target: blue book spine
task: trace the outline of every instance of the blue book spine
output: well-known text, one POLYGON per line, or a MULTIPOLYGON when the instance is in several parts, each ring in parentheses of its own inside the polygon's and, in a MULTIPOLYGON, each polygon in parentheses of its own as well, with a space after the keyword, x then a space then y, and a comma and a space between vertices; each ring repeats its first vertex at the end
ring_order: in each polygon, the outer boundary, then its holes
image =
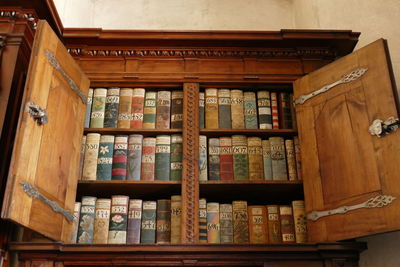
POLYGON ((128 141, 128 157, 127 176, 127 180, 131 180, 138 181, 140 180, 141 172, 141 168, 142 148, 143 136, 141 135, 130 135, 128 141))
POLYGON ((114 140, 114 136, 110 135, 103 135, 100 137, 99 150, 99 151, 97 163, 96 180, 111 180, 112 174, 112 166, 113 152, 114 140))

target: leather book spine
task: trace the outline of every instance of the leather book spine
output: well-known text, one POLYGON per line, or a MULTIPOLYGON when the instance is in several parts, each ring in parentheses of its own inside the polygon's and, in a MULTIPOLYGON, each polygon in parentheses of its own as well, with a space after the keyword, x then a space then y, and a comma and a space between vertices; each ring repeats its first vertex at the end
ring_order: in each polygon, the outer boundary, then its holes
POLYGON ((94 228, 95 210, 96 197, 87 196, 83 196, 81 202, 81 207, 79 223, 78 230, 77 243, 86 244, 91 244, 93 241, 94 228))
POLYGON ((264 180, 263 160, 262 145, 262 141, 260 137, 248 137, 248 158, 249 176, 249 180, 264 180))
POLYGON ((157 202, 153 201, 144 201, 143 204, 142 218, 141 225, 141 236, 140 243, 147 244, 154 244, 156 241, 156 216, 157 202))
POLYGON ((118 128, 126 128, 124 129, 130 128, 130 121, 132 117, 131 110, 132 99, 133 93, 133 89, 131 88, 121 88, 120 91, 120 100, 118 118, 117 124, 118 128))
POLYGON ((230 204, 220 204, 220 242, 223 243, 233 243, 233 230, 232 211, 232 205, 230 204))
POLYGON ((183 92, 184 91, 181 90, 177 91, 172 91, 171 98, 171 128, 174 129, 182 129, 183 125, 183 92))
POLYGON ((157 205, 156 226, 156 242, 157 244, 161 244, 170 243, 171 239, 171 200, 167 199, 159 199, 161 200, 157 200, 157 205))
POLYGON ((78 180, 82 180, 83 172, 83 168, 85 155, 86 145, 86 136, 85 134, 82 138, 82 142, 81 146, 80 155, 79 167, 78 174, 78 180))
POLYGON ((141 129, 143 128, 143 123, 144 105, 145 89, 143 88, 134 88, 133 91, 131 107, 131 115, 130 128, 141 129))
POLYGON ((143 140, 142 156, 141 173, 141 180, 152 181, 154 180, 155 170, 155 158, 156 142, 156 138, 152 137, 145 137, 143 140))
POLYGON ((272 121, 271 106, 270 95, 269 91, 258 91, 257 94, 258 109, 259 127, 261 129, 272 129, 272 121))
POLYGON ((219 150, 220 154, 220 179, 223 180, 233 180, 234 177, 233 172, 233 164, 232 143, 232 138, 230 137, 221 137, 219 138, 220 148, 219 150))
POLYGON ((270 93, 271 101, 271 105, 272 117, 272 121, 273 129, 278 129, 280 128, 279 121, 278 107, 277 94, 276 92, 272 92, 270 93))
POLYGON ((220 224, 219 203, 214 202, 210 202, 208 203, 207 204, 207 243, 220 243, 220 224))
POLYGON ((91 113, 90 128, 103 128, 104 126, 104 117, 107 92, 107 89, 103 88, 97 88, 95 89, 94 89, 92 106, 91 113))
POLYGON ((91 113, 93 98, 93 91, 95 91, 91 88, 89 88, 87 99, 86 107, 85 120, 84 124, 84 128, 89 128, 90 126, 90 121, 91 113))
POLYGON ((220 165, 219 144, 219 138, 210 138, 209 141, 208 147, 208 151, 209 159, 208 157, 209 163, 209 173, 208 180, 220 180, 220 165))
POLYGON ((170 153, 171 137, 168 135, 160 135, 156 137, 155 165, 155 180, 166 180, 166 181, 170 180, 170 153))
POLYGON ((128 141, 128 153, 127 174, 127 180, 138 181, 140 180, 141 176, 142 151, 142 147, 143 137, 144 136, 136 134, 134 135, 130 135, 128 141))
POLYGON ((289 104, 291 117, 292 123, 292 128, 297 130, 297 120, 295 108, 294 103, 294 98, 293 93, 290 93, 289 96, 289 104))
POLYGON ((289 93, 282 92, 280 93, 279 94, 279 99, 278 103, 280 118, 280 128, 283 129, 292 129, 293 127, 291 112, 291 108, 290 97, 289 93))
POLYGON ((247 137, 243 135, 233 135, 232 138, 232 146, 233 160, 234 180, 247 180, 249 179, 248 174, 248 156, 247 137))
POLYGON ((126 244, 127 229, 128 219, 128 211, 129 197, 121 195, 112 196, 111 203, 111 210, 109 230, 108 241, 109 244, 126 244))
POLYGON ((264 177, 265 180, 273 180, 272 167, 271 150, 270 141, 268 140, 262 140, 263 159, 263 163, 264 177))
POLYGON ((229 89, 219 89, 218 92, 218 98, 219 128, 222 129, 230 129, 232 128, 231 115, 231 94, 229 89))
POLYGON ((86 137, 86 147, 85 151, 84 160, 83 171, 82 180, 96 180, 97 161, 98 157, 99 147, 100 138, 100 134, 96 133, 89 133, 86 137))
POLYGON ((181 229, 182 203, 182 199, 180 195, 173 195, 175 196, 171 196, 171 243, 173 244, 177 244, 181 243, 181 229))
POLYGON ((80 215, 81 207, 81 202, 75 202, 74 207, 74 218, 73 218, 71 234, 70 243, 76 243, 77 241, 78 232, 80 215))
POLYGON ((306 243, 307 241, 307 221, 305 209, 305 204, 303 200, 296 200, 292 202, 293 215, 294 223, 295 235, 296 243, 306 243))
POLYGON ((199 181, 206 181, 208 180, 208 176, 207 149, 207 137, 203 135, 200 135, 199 138, 199 181))
POLYGON ((279 206, 277 205, 268 205, 266 206, 267 210, 267 217, 268 223, 267 221, 268 229, 268 233, 269 243, 281 243, 282 241, 281 229, 279 211, 279 206))
POLYGON ((139 244, 140 242, 141 227, 142 211, 142 200, 138 199, 131 199, 129 202, 128 220, 127 235, 127 244, 139 244))
POLYGON ((118 115, 119 105, 119 98, 120 88, 116 87, 112 87, 107 90, 107 94, 105 107, 104 124, 104 128, 117 128, 118 115))
POLYGON ((287 167, 288 179, 291 181, 297 180, 296 162, 295 155, 294 143, 293 140, 288 139, 286 140, 285 141, 285 146, 287 162, 287 167))
POLYGON ((268 235, 267 216, 267 212, 265 206, 248 206, 249 226, 249 237, 250 243, 261 244, 267 243, 268 241, 268 235))
POLYGON ((207 243, 207 203, 205 198, 201 198, 200 200, 199 198, 199 242, 202 243, 207 243))
POLYGON ((170 180, 175 181, 181 181, 182 179, 182 162, 183 144, 182 135, 173 135, 171 136, 171 140, 170 167, 170 180))
POLYGON ((112 167, 112 180, 126 180, 127 166, 127 158, 128 140, 128 136, 116 136, 115 139, 114 147, 114 151, 112 167))
POLYGON ((110 218, 111 200, 109 199, 97 199, 96 202, 96 207, 94 225, 94 234, 93 243, 96 244, 107 244, 108 242, 109 224, 110 218))
POLYGON ((205 127, 205 94, 203 92, 199 92, 199 127, 200 129, 204 129, 205 127))
POLYGON ((295 156, 296 164, 296 168, 297 178, 298 180, 302 180, 302 173, 301 166, 302 168, 301 159, 301 150, 298 136, 295 136, 293 140, 294 142, 295 156))
POLYGON ((244 106, 243 91, 234 89, 235 90, 231 90, 231 111, 232 129, 243 129, 245 128, 244 119, 244 106))
POLYGON ((256 98, 256 94, 253 92, 245 92, 244 95, 244 112, 245 128, 248 129, 258 129, 257 111, 256 98))
POLYGON ((205 90, 205 125, 207 129, 217 129, 219 128, 218 117, 218 89, 214 88, 208 88, 206 89, 205 90))
POLYGON ((280 213, 281 230, 282 236, 282 242, 285 243, 294 243, 296 242, 295 237, 295 233, 293 216, 292 207, 287 205, 281 205, 280 207, 279 205, 280 213))
POLYGON ((248 213, 247 202, 245 201, 233 201, 232 203, 233 217, 233 229, 234 243, 238 244, 245 243, 249 243, 249 236, 248 217, 248 213))
POLYGON ((143 113, 143 129, 155 129, 156 115, 156 103, 157 103, 156 99, 157 93, 152 91, 145 93, 145 99, 143 113))
POLYGON ((288 180, 287 172, 286 159, 285 150, 284 139, 281 137, 271 137, 269 138, 271 149, 271 164, 272 168, 273 180, 288 180))
POLYGON ((112 135, 101 135, 100 139, 99 148, 99 152, 98 156, 97 165, 96 179, 99 180, 111 180, 112 172, 113 151, 114 143, 114 136, 112 135))
POLYGON ((169 91, 158 91, 157 96, 156 117, 156 128, 159 129, 170 129, 170 120, 171 96, 171 92, 169 91))

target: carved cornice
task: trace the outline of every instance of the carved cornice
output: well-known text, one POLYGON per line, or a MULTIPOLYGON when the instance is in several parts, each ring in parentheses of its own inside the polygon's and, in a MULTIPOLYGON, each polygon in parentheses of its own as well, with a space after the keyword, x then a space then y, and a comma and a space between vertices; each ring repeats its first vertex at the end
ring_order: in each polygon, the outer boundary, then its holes
POLYGON ((36 30, 37 26, 38 18, 36 14, 33 10, 23 9, 19 9, 17 8, 13 9, 7 8, 3 8, 5 9, 0 9, 0 18, 6 18, 14 20, 24 20, 28 21, 31 27, 35 30, 36 30))

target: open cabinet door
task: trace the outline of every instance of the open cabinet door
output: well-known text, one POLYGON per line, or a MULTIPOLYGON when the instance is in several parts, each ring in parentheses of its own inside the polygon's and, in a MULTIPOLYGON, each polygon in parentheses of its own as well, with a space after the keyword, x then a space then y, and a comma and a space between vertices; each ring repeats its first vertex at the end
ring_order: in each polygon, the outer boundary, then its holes
POLYGON ((48 24, 44 21, 39 21, 31 57, 18 126, 3 205, 2 218, 8 219, 57 241, 68 241, 75 199, 78 173, 79 155, 82 137, 86 97, 89 85, 89 81, 48 24), (47 119, 43 116, 43 112, 39 111, 37 107, 42 108, 47 115, 47 119))
POLYGON ((309 242, 335 241, 400 229, 400 130, 381 137, 371 134, 368 129, 375 119, 386 120, 390 117, 398 118, 397 93, 392 75, 386 42, 382 40, 378 40, 365 47, 350 54, 296 81, 294 85, 294 94, 300 139, 306 208, 308 216, 309 242), (301 104, 302 95, 309 99, 301 104), (316 91, 325 86, 323 94, 316 91))

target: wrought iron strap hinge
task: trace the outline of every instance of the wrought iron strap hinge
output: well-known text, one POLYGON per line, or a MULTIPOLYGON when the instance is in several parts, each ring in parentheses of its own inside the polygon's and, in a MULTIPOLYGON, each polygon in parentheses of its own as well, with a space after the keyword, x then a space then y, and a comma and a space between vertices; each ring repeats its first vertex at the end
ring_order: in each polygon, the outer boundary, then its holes
POLYGON ((400 122, 399 118, 389 117, 387 120, 383 121, 379 119, 374 120, 372 124, 370 125, 369 130, 369 131, 371 135, 375 135, 378 137, 382 137, 397 130, 399 128, 400 122))
POLYGON ((310 220, 315 221, 323 217, 324 217, 337 214, 343 214, 353 210, 364 208, 380 208, 385 206, 393 202, 393 201, 397 198, 389 195, 379 195, 374 197, 373 197, 362 203, 354 205, 348 206, 342 206, 338 208, 330 210, 320 211, 313 211, 311 212, 307 215, 307 219, 310 220))
POLYGON ((48 121, 48 116, 45 109, 40 108, 36 103, 32 102, 27 102, 25 106, 25 111, 29 113, 33 119, 37 122, 38 125, 42 125, 47 123, 48 121))
POLYGON ((35 198, 42 201, 51 207, 53 211, 54 211, 61 214, 71 223, 74 219, 74 214, 69 211, 62 208, 55 202, 50 200, 39 192, 38 188, 28 182, 21 182, 20 184, 22 187, 24 192, 32 198, 35 198))

